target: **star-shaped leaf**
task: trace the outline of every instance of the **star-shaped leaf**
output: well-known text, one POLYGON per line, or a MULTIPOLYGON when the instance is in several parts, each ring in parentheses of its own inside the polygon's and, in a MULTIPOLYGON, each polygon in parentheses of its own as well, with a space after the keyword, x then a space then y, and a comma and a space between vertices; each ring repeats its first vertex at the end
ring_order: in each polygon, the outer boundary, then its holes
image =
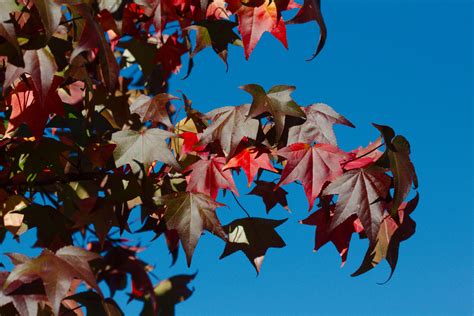
POLYGON ((192 172, 186 177, 187 185, 186 190, 190 192, 204 193, 215 199, 217 196, 219 189, 228 189, 238 195, 237 189, 233 180, 231 170, 224 170, 225 162, 225 157, 211 157, 213 158, 199 160, 185 169, 182 173, 192 172))
POLYGON ((255 181, 256 186, 247 194, 252 195, 261 196, 265 205, 267 214, 268 214, 270 210, 278 204, 279 204, 285 209, 289 211, 288 202, 286 196, 289 193, 280 187, 276 187, 276 185, 274 182, 270 182, 259 180, 255 181))
POLYGON ((315 200, 320 194, 323 187, 326 182, 331 181, 342 175, 343 171, 340 162, 347 159, 348 155, 344 152, 335 146, 327 144, 317 144, 313 146, 302 143, 297 143, 281 149, 276 153, 287 160, 279 182, 277 186, 279 186, 296 181, 301 181, 309 203, 309 210, 311 210, 315 200))
POLYGON ((295 87, 283 85, 273 86, 267 93, 260 85, 254 84, 249 84, 241 87, 244 90, 252 95, 253 99, 250 109, 248 113, 248 117, 253 118, 257 117, 264 113, 270 113, 272 116, 275 124, 276 138, 279 139, 282 134, 284 129, 286 116, 289 116, 302 118, 306 118, 305 114, 291 97, 291 93, 295 90, 295 87))
POLYGON ((329 227, 333 216, 332 213, 334 210, 334 204, 328 209, 323 208, 319 209, 305 219, 300 222, 303 224, 316 226, 314 251, 316 251, 329 242, 332 242, 340 254, 342 262, 341 267, 345 264, 352 234, 362 232, 363 228, 358 218, 354 215, 345 220, 344 222, 331 231, 329 227))
POLYGON ((334 212, 334 215, 330 225, 330 231, 341 224, 352 215, 356 214, 360 220, 370 241, 374 242, 376 240, 383 217, 385 206, 384 200, 388 193, 390 186, 390 177, 380 170, 373 168, 367 169, 355 169, 345 173, 327 186, 323 193, 324 195, 337 194, 339 195, 334 212))
POLYGON ((138 114, 143 122, 150 121, 154 123, 160 123, 170 128, 173 126, 170 120, 168 112, 166 106, 171 100, 179 100, 179 98, 166 93, 161 93, 151 98, 145 95, 140 95, 130 106, 130 112, 133 113, 138 114))
POLYGON ((205 20, 197 22, 189 28, 196 30, 196 46, 191 56, 194 56, 206 47, 211 46, 215 52, 222 59, 228 68, 227 60, 228 50, 228 45, 231 44, 241 46, 242 43, 239 37, 233 30, 237 23, 227 20, 205 20))
POLYGON ((258 273, 260 272, 262 263, 265 255, 269 248, 281 248, 287 245, 274 229, 284 223, 288 219, 278 220, 250 217, 238 219, 224 226, 224 230, 228 235, 228 241, 220 258, 221 259, 238 251, 243 251, 258 273))
POLYGON ((179 170, 180 167, 169 147, 166 141, 167 138, 174 137, 178 137, 174 134, 157 128, 152 128, 144 131, 124 130, 113 133, 111 139, 117 146, 114 151, 114 158, 117 166, 129 164, 134 172, 140 171, 140 167, 135 161, 135 160, 143 164, 147 171, 154 161, 158 161, 163 162, 179 170))
POLYGON ((233 154, 244 137, 252 139, 256 139, 259 127, 259 121, 251 118, 247 118, 247 114, 249 113, 250 105, 246 104, 245 105, 235 106, 229 106, 218 108, 206 114, 207 117, 212 120, 211 124, 204 131, 200 139, 199 144, 208 144, 214 141, 218 141, 225 154, 230 158, 233 154))
POLYGON ((240 0, 227 0, 229 10, 237 15, 239 23, 238 29, 242 37, 245 56, 247 60, 264 33, 269 32, 283 44, 286 49, 288 47, 286 35, 286 27, 280 13, 275 1, 266 0, 254 5, 243 4, 240 0))
MULTIPOLYGON (((94 276, 89 265, 89 261, 99 258, 100 256, 96 254, 77 247, 68 246, 60 249, 55 254, 45 249, 38 257, 33 259, 24 257, 22 262, 17 262, 14 269, 7 278, 4 284, 4 289, 7 294, 13 291, 22 283, 29 283, 38 278, 42 280, 46 294, 55 314, 58 314, 61 302, 69 290, 72 281, 76 278, 84 281, 102 295, 101 291, 97 284, 94 276)), ((12 255, 14 259, 11 261, 17 261, 18 256, 12 255)))
POLYGON ((274 172, 278 172, 271 163, 268 154, 271 152, 267 149, 262 147, 248 147, 239 152, 238 154, 231 158, 227 164, 225 165, 224 170, 232 168, 242 168, 247 176, 248 182, 249 188, 255 176, 260 169, 268 170, 274 172))
POLYGON ((101 244, 103 245, 106 239, 108 233, 112 227, 119 227, 119 225, 115 211, 116 205, 104 198, 98 199, 95 197, 91 197, 86 199, 81 200, 77 203, 79 211, 76 215, 75 222, 75 227, 80 228, 93 224, 95 232, 101 244))
POLYGON ((182 192, 164 196, 159 199, 166 207, 164 216, 167 228, 170 230, 176 230, 186 255, 188 266, 190 265, 193 254, 199 239, 204 229, 224 239, 226 238, 220 222, 215 213, 215 209, 225 205, 217 202, 207 195, 201 193, 182 192))
POLYGON ((336 138, 333 129, 333 124, 342 124, 350 127, 354 127, 354 125, 341 115, 336 112, 330 107, 322 103, 317 103, 306 107, 301 108, 306 115, 306 120, 303 124, 290 127, 288 138, 288 145, 295 143, 311 143, 313 142, 337 145, 336 138))

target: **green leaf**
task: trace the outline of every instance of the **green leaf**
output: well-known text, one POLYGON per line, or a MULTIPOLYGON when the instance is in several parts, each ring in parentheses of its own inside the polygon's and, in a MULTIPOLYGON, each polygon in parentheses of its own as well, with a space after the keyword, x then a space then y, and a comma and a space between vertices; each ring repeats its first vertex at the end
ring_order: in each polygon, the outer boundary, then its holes
POLYGON ((410 192, 413 183, 417 188, 418 183, 414 167, 410 159, 410 143, 402 136, 398 135, 393 139, 392 144, 395 150, 396 151, 389 150, 388 155, 390 163, 390 169, 392 172, 394 179, 394 191, 393 204, 391 212, 392 215, 396 215, 398 209, 410 192))

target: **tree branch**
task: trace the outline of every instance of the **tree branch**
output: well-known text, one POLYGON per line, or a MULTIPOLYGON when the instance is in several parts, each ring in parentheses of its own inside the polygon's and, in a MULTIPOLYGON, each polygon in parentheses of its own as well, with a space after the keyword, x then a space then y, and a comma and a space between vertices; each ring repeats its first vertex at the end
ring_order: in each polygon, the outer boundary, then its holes
POLYGON ((97 171, 95 172, 71 173, 69 174, 53 176, 49 178, 39 179, 33 182, 29 182, 25 179, 14 179, 0 180, 0 188, 5 188, 23 186, 35 187, 36 186, 44 186, 51 185, 57 183, 66 183, 91 180, 96 181, 101 180, 107 173, 104 171, 97 171))

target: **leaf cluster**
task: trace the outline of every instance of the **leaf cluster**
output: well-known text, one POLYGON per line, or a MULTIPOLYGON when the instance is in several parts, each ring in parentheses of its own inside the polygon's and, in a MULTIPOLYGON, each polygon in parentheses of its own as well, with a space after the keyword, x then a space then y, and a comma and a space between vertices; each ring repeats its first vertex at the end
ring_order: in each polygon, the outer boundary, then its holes
POLYGON ((310 215, 301 223, 316 226, 315 250, 331 241, 345 263, 352 233, 369 240, 368 250, 361 266, 353 275, 364 273, 386 258, 393 271, 397 263, 399 243, 414 234, 416 223, 409 217, 418 202, 418 196, 408 201, 411 189, 418 185, 408 141, 387 126, 375 125, 382 136, 367 147, 347 152, 338 147, 333 125, 355 126, 328 105, 318 103, 302 106, 292 98, 293 86, 279 85, 266 90, 256 83, 240 87, 249 95, 249 102, 241 105, 219 107, 207 113, 200 112, 184 94, 180 97, 168 94, 168 81, 171 75, 178 73, 187 59, 187 77, 194 66, 194 56, 209 46, 227 64, 228 45, 243 46, 247 60, 265 32, 271 33, 287 48, 286 25, 316 21, 321 30, 314 58, 325 45, 326 31, 319 0, 305 0, 301 6, 291 0, 211 0, 145 0, 123 1, 3 0, 0 5, 0 80, 2 84, 0 112, 0 241, 9 233, 19 242, 26 231, 36 233, 35 246, 43 249, 35 259, 16 253, 8 254, 13 268, 0 272, 0 314, 43 315, 123 315, 120 306, 112 299, 117 291, 128 291, 130 299, 143 302, 142 315, 173 315, 175 305, 189 297, 193 291, 188 285, 197 275, 180 275, 156 281, 153 265, 139 258, 145 247, 123 238, 124 234, 149 233, 155 239, 164 239, 174 264, 182 247, 189 266, 203 232, 208 232, 223 241, 223 258, 241 250, 259 274, 268 249, 285 247, 285 242, 276 230, 287 219, 270 219, 251 215, 237 197, 241 192, 233 179, 242 170, 246 176, 250 194, 261 198, 267 214, 278 205, 290 211, 284 187, 291 183, 300 184, 307 198, 310 215), (231 221, 223 226, 215 209, 223 206, 220 193, 229 191, 245 214, 231 221), (297 9, 296 17, 285 21, 281 12, 297 9), (141 228, 135 228, 132 214, 138 214, 141 228), (269 182, 268 173, 276 179, 269 182))

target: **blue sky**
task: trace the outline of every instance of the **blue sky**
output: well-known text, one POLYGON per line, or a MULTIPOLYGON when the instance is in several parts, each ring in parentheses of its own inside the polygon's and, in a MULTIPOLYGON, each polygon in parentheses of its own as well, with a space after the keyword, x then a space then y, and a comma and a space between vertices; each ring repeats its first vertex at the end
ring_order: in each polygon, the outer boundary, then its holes
MULTIPOLYGON (((328 41, 320 56, 310 63, 304 60, 313 53, 318 35, 316 25, 289 26, 288 31, 289 51, 267 33, 246 62, 241 48, 231 48, 229 54, 229 72, 210 48, 197 55, 192 75, 183 81, 180 74, 171 81, 170 93, 179 95, 178 89, 185 92, 198 110, 207 111, 215 107, 241 104, 252 99, 237 87, 247 83, 259 83, 267 88, 277 84, 289 84, 298 87, 293 96, 297 102, 304 105, 316 102, 325 102, 354 123, 358 128, 336 127, 339 145, 347 151, 377 138, 377 130, 370 126, 372 122, 389 125, 411 141, 412 157, 419 176, 421 201, 413 216, 417 223, 417 233, 401 245, 398 267, 391 281, 381 286, 376 283, 385 280, 389 273, 388 265, 384 263, 365 275, 354 278, 349 275, 357 269, 365 253, 367 241, 353 237, 346 266, 341 269, 339 255, 331 244, 313 254, 314 228, 297 223, 307 216, 307 201, 300 186, 293 184, 284 187, 289 193, 290 215, 283 208, 275 208, 270 214, 272 218, 290 218, 278 230, 287 244, 286 249, 269 249, 259 277, 241 252, 219 261, 224 244, 214 236, 206 234, 200 239, 191 268, 187 268, 183 252, 174 268, 169 268, 170 260, 162 239, 151 243, 143 239, 150 248, 142 254, 144 259, 157 265, 155 273, 164 278, 179 273, 199 272, 193 284, 196 290, 191 298, 177 306, 178 315, 403 315, 472 315, 473 296, 472 291, 472 209, 472 92, 473 82, 472 21, 473 3, 469 1, 351 1, 322 1, 329 32, 328 41)), ((253 216, 265 217, 264 204, 257 198, 248 196, 244 176, 237 176, 242 202, 253 216)), ((219 199, 230 207, 217 210, 223 223, 245 216, 232 199, 221 195, 219 199)), ((2 244, 3 251, 28 252, 15 243, 2 244)), ((127 315, 137 315, 141 305, 131 304, 123 308, 127 315)), ((119 303, 125 302, 125 296, 117 295, 119 303)))
MULTIPOLYGON (((413 215, 417 223, 417 232, 412 239, 402 243, 398 267, 391 281, 382 286, 375 284, 385 280, 389 273, 388 265, 384 263, 367 274, 354 278, 349 276, 359 265, 365 252, 367 241, 353 238, 347 264, 341 270, 339 256, 332 245, 327 245, 317 253, 312 253, 314 228, 300 225, 297 221, 307 216, 307 202, 299 185, 289 185, 291 214, 288 222, 279 229, 288 247, 281 249, 270 249, 263 263, 261 276, 257 276, 243 254, 236 254, 218 261, 223 245, 214 236, 204 235, 198 246, 190 271, 200 270, 194 285, 197 290, 190 299, 176 307, 179 314, 236 315, 248 314, 259 315, 319 314, 328 315, 472 315, 472 143, 472 21, 473 3, 468 1, 322 1, 329 32, 328 42, 321 55, 311 62, 305 61, 315 47, 316 26, 312 24, 288 27, 289 51, 285 50, 273 37, 266 33, 247 63, 240 48, 229 51, 229 71, 226 75, 224 65, 210 50, 197 57, 192 75, 186 80, 173 80, 170 91, 183 90, 193 101, 196 108, 205 111, 217 106, 234 105, 250 101, 249 96, 236 87, 248 83, 259 83, 268 88, 276 84, 290 84, 298 87, 293 96, 298 103, 325 102, 352 121, 358 128, 337 127, 336 131, 340 146, 346 151, 375 139, 378 135, 371 122, 390 125, 411 141, 414 162, 419 176, 421 203, 413 215)), ((265 216, 264 207, 258 199, 242 194, 241 201, 254 216, 265 216)), ((219 209, 218 214, 224 223, 236 216, 244 216, 232 199, 224 199, 231 209, 219 209)), ((272 218, 284 218, 289 215, 281 208, 272 210, 272 218)), ((187 271, 182 257, 175 271, 187 271)), ((241 180, 242 193, 248 192, 241 180)))

